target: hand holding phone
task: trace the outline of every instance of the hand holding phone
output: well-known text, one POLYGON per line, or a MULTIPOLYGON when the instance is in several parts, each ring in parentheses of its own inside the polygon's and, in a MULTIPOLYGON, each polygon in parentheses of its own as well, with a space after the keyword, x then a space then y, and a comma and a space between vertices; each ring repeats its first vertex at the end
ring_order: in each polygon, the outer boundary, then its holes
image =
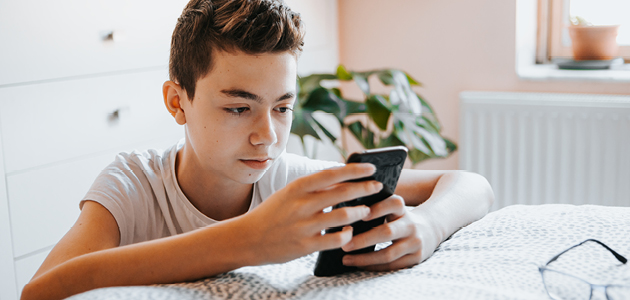
MULTIPOLYGON (((353 180, 353 182, 371 180, 376 180, 382 183, 383 187, 381 191, 375 194, 341 203, 332 208, 335 209, 342 207, 363 205, 370 206, 387 198, 393 195, 407 155, 407 148, 402 146, 389 147, 367 150, 360 153, 354 153, 348 158, 347 163, 371 163, 375 165, 377 169, 375 173, 371 176, 353 180)), ((321 251, 315 266, 314 274, 317 276, 333 276, 339 274, 356 270, 357 268, 343 265, 342 260, 343 256, 347 254, 353 254, 366 253, 374 251, 375 245, 347 253, 340 248, 336 249, 321 251)), ((352 224, 353 230, 353 235, 358 235, 384 223, 386 217, 381 217, 376 219, 368 221, 358 221, 352 224)), ((335 227, 326 230, 326 234, 341 231, 343 227, 335 227)))

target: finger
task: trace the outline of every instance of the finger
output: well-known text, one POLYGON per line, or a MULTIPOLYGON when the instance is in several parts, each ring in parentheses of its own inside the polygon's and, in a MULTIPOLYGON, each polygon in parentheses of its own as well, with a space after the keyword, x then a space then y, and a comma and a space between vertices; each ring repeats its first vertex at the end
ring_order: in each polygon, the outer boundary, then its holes
POLYGON ((376 219, 383 216, 388 216, 388 221, 392 221, 397 219, 403 216, 406 212, 405 204, 404 200, 401 196, 397 195, 393 195, 388 198, 372 205, 370 214, 363 220, 366 221, 376 219))
POLYGON ((345 182, 336 184, 330 188, 313 193, 310 194, 311 200, 308 202, 313 205, 314 209, 321 210, 327 207, 358 198, 368 196, 379 192, 383 187, 382 183, 374 180, 368 180, 370 181, 350 182, 345 182))
POLYGON ((335 249, 339 248, 351 240, 353 235, 353 228, 350 226, 345 226, 341 231, 327 234, 323 235, 318 235, 315 239, 315 243, 312 244, 317 248, 310 249, 310 253, 311 252, 326 250, 335 249))
POLYGON ((376 167, 372 164, 368 163, 351 163, 353 164, 348 164, 342 167, 328 169, 306 176, 297 179, 291 183, 294 186, 300 191, 307 192, 313 192, 325 189, 334 184, 354 179, 357 179, 370 176, 376 171, 376 167))
POLYGON ((421 252, 421 244, 416 242, 411 239, 403 239, 398 241, 397 241, 388 247, 377 251, 368 253, 351 255, 345 255, 343 259, 344 265, 351 266, 364 267, 376 265, 386 265, 394 262, 407 255, 421 252))
POLYGON ((313 220, 313 225, 315 229, 319 230, 327 228, 336 227, 347 225, 351 224, 364 218, 370 213, 370 208, 364 205, 353 207, 346 207, 335 209, 330 212, 326 213, 323 212, 313 220))
POLYGON ((397 240, 402 238, 415 236, 416 229, 413 223, 409 222, 403 218, 401 218, 392 222, 388 222, 378 226, 366 232, 357 235, 348 243, 344 245, 342 249, 347 252, 363 248, 385 242, 397 240))
POLYGON ((360 268, 368 271, 380 272, 396 270, 414 266, 421 262, 421 253, 412 253, 414 254, 409 254, 402 257, 397 260, 390 263, 362 267, 360 268))

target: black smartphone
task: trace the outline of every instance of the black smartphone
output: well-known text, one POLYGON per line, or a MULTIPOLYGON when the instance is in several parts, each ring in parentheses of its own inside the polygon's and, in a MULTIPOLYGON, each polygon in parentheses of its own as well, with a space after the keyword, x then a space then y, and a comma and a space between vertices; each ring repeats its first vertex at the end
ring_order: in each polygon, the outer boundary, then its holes
MULTIPOLYGON (((370 206, 393 195, 405 161, 407 156, 407 148, 402 146, 396 146, 366 150, 359 153, 354 153, 347 159, 347 163, 371 163, 375 165, 377 169, 375 173, 371 176, 353 180, 351 182, 371 180, 377 180, 383 184, 383 188, 377 193, 366 197, 362 197, 335 205, 333 209, 342 207, 363 205, 370 206)), ((339 274, 356 270, 357 268, 343 265, 342 260, 343 256, 347 254, 367 253, 375 250, 375 245, 347 253, 340 248, 336 249, 321 251, 316 262, 314 273, 317 276, 333 276, 339 274)), ((350 225, 353 227, 353 235, 360 234, 384 223, 386 217, 383 217, 365 222, 360 220, 350 225)), ((334 227, 326 230, 326 234, 341 231, 343 227, 334 227)))

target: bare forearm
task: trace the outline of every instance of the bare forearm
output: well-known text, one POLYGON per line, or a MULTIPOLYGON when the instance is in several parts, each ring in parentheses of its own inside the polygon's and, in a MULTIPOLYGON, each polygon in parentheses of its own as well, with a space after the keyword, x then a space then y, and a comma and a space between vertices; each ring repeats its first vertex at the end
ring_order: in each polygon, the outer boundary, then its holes
POLYGON ((236 219, 223 222, 219 226, 209 227, 172 237, 116 248, 100 251, 80 256, 63 263, 34 279, 24 289, 21 299, 60 299, 89 290, 102 287, 155 284, 188 281, 216 275, 249 264, 254 264, 246 238, 239 238, 240 224, 236 219))

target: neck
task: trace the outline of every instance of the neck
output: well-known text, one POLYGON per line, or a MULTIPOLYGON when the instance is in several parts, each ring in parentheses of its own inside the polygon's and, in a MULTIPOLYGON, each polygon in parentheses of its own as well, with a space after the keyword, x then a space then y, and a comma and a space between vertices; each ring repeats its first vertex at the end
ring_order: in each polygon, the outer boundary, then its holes
POLYGON ((175 167, 175 171, 178 183, 182 191, 189 201, 202 213, 210 218, 219 221, 235 217, 243 214, 247 212, 251 204, 253 189, 253 184, 245 184, 234 181, 216 174, 212 174, 199 168, 200 164, 194 160, 191 156, 186 156, 185 146, 177 152, 175 167))

